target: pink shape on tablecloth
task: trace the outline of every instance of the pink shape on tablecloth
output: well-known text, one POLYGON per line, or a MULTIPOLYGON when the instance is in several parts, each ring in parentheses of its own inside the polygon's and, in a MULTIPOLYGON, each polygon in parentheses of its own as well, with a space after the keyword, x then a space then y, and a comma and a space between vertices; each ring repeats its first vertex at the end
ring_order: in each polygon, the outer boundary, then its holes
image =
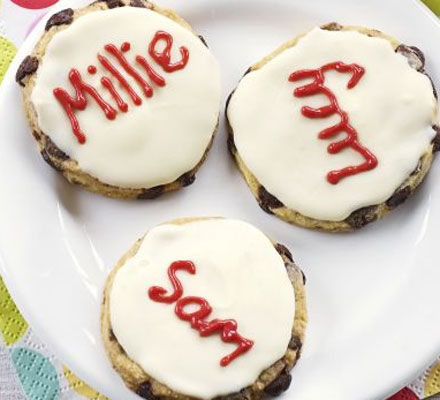
POLYGON ((30 9, 39 9, 46 8, 58 2, 58 0, 11 0, 13 3, 23 8, 30 9))
POLYGON ((412 390, 407 387, 406 387, 401 390, 386 400, 419 400, 419 398, 412 390))

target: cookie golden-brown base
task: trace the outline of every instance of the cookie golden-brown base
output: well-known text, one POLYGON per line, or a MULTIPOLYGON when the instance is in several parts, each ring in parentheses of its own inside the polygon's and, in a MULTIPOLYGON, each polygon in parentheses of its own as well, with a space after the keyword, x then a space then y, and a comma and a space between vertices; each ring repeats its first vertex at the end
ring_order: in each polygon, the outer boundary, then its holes
MULTIPOLYGON (((25 58, 17 71, 16 80, 23 88, 23 103, 26 116, 42 157, 48 164, 61 173, 70 183, 80 185, 90 191, 114 198, 139 199, 153 199, 166 192, 170 192, 189 185, 195 181, 195 174, 205 160, 213 141, 217 128, 213 131, 212 138, 201 159, 194 168, 186 172, 173 182, 149 188, 134 188, 120 187, 102 182, 95 177, 83 171, 77 162, 57 147, 55 143, 40 129, 36 112, 30 99, 35 83, 38 66, 44 56, 48 43, 57 33, 65 29, 76 19, 90 12, 126 6, 147 8, 163 15, 181 25, 195 34, 188 23, 171 10, 163 9, 145 0, 109 0, 107 1, 97 1, 84 8, 76 10, 68 9, 61 11, 50 18, 46 26, 46 31, 36 46, 32 55, 25 58)), ((204 39, 200 37, 205 45, 204 39)))
MULTIPOLYGON (((305 292, 305 278, 301 271, 295 264, 289 251, 282 245, 274 243, 275 247, 283 259, 291 282, 295 290, 295 302, 296 308, 291 340, 284 356, 279 360, 261 373, 256 382, 237 393, 233 393, 227 396, 223 396, 224 399, 257 399, 265 394, 274 396, 279 394, 288 388, 291 380, 290 371, 294 366, 300 356, 307 320, 305 292)), ((109 298, 115 276, 118 270, 131 258, 136 254, 141 243, 140 238, 118 262, 109 276, 104 291, 101 322, 101 327, 105 349, 114 367, 129 388, 143 397, 150 400, 157 398, 171 398, 181 400, 190 400, 188 396, 175 392, 150 376, 136 363, 130 359, 118 342, 112 330, 110 319, 109 298)), ((174 224, 184 224, 202 218, 186 218, 173 221, 174 224)))
MULTIPOLYGON (((380 204, 372 205, 355 211, 343 221, 328 221, 311 218, 303 215, 295 210, 288 208, 272 194, 268 192, 247 167, 236 148, 234 141, 234 132, 228 120, 228 147, 238 167, 246 181, 252 193, 263 210, 288 222, 307 228, 333 232, 343 232, 355 230, 384 217, 391 211, 406 200, 415 190, 424 179, 431 166, 435 153, 438 149, 437 137, 429 147, 419 161, 417 168, 411 173, 388 200, 380 204)), ((400 44, 397 40, 379 31, 356 26, 342 26, 336 23, 331 23, 321 27, 330 30, 354 30, 369 36, 380 37, 388 40, 396 51, 407 57, 411 66, 420 72, 424 74, 424 56, 419 49, 400 44)), ((249 68, 246 74, 261 68, 267 63, 287 49, 296 45, 299 39, 305 35, 300 35, 284 44, 269 55, 249 68)), ((226 107, 226 120, 229 102, 229 98, 226 107)), ((438 133, 440 127, 433 127, 438 133)))

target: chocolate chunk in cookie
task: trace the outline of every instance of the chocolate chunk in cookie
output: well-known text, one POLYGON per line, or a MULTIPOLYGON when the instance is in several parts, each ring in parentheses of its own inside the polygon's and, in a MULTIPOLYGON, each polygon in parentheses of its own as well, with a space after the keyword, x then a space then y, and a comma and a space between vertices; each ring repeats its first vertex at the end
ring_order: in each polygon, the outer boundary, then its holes
POLYGON ((258 198, 260 206, 263 210, 271 214, 273 214, 272 210, 278 208, 282 207, 285 205, 283 203, 274 196, 267 191, 261 184, 259 188, 258 198))
POLYGON ((370 223, 376 220, 377 218, 376 212, 377 206, 368 206, 370 207, 365 207, 353 212, 347 219, 347 222, 352 228, 357 229, 361 228, 370 223))
POLYGON ((147 400, 158 400, 160 397, 154 395, 151 388, 151 384, 148 382, 143 382, 139 387, 136 392, 138 395, 147 400))
POLYGON ((399 189, 386 201, 386 205, 391 208, 394 208, 403 203, 404 203, 411 194, 411 190, 410 186, 406 186, 404 187, 399 189))
POLYGON ((160 196, 164 191, 164 186, 162 185, 160 185, 155 187, 147 189, 144 189, 143 193, 139 194, 137 197, 137 199, 143 200, 148 199, 154 199, 160 196))
POLYGON ((69 8, 61 11, 55 14, 50 17, 46 24, 45 30, 48 31, 51 27, 55 26, 64 25, 68 25, 72 23, 73 19, 74 13, 73 9, 69 8))
POLYGON ((291 375, 288 371, 284 370, 283 370, 281 374, 272 382, 267 386, 264 390, 265 393, 271 396, 278 396, 289 388, 292 379, 291 375))
POLYGON ((423 71, 425 63, 425 58, 423 52, 415 46, 409 46, 402 44, 396 48, 396 52, 406 57, 410 66, 420 72, 423 71))
POLYGON ((20 84, 22 86, 24 86, 23 79, 29 75, 30 75, 37 71, 39 64, 39 62, 37 58, 32 56, 27 56, 22 62, 19 67, 16 74, 16 82, 20 84))
POLYGON ((278 252, 280 255, 285 257, 291 261, 293 262, 293 258, 291 253, 287 247, 279 243, 277 243, 275 247, 278 252))

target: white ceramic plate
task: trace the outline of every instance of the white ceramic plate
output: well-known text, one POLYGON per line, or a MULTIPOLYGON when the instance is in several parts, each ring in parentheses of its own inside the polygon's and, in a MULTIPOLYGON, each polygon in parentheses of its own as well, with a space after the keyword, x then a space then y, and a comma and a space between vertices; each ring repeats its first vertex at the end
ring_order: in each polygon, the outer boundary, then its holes
MULTIPOLYGON (((243 219, 256 225, 292 249, 296 260, 303 268, 308 278, 308 304, 310 319, 303 356, 294 372, 292 387, 284 397, 293 400, 355 400, 384 398, 409 381, 440 352, 440 322, 439 301, 440 267, 436 256, 440 229, 440 185, 434 183, 440 179, 440 165, 436 162, 426 182, 413 198, 385 219, 353 234, 323 234, 294 227, 266 214, 260 210, 227 153, 223 122, 213 149, 193 186, 155 201, 117 201, 94 195, 66 183, 64 179, 46 165, 37 152, 21 110, 19 90, 13 79, 19 62, 28 53, 42 29, 41 24, 21 50, 3 83, 0 98, 1 141, 0 150, 0 239, 3 275, 19 307, 36 332, 74 372, 104 394, 115 400, 137 399, 124 386, 106 358, 100 338, 99 319, 102 288, 109 270, 126 250, 144 231, 161 222, 182 216, 197 215, 221 215, 243 219)), ((331 21, 375 27, 396 36, 406 43, 418 45, 426 52, 428 69, 436 79, 440 71, 440 25, 434 16, 417 0, 313 0, 240 0, 190 0, 181 2, 168 0, 160 3, 175 8, 205 37, 222 66, 225 98, 249 65, 284 41, 317 24, 331 21)), ((85 4, 84 0, 60 1, 56 8, 85 4)))

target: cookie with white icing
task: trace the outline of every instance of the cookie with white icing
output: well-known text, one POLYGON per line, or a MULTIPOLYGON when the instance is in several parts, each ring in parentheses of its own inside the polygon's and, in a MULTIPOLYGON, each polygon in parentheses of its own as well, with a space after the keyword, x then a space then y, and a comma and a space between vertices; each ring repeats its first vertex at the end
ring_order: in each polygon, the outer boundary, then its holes
POLYGON ((241 221, 218 218, 186 218, 154 227, 120 259, 109 276, 105 288, 101 323, 104 345, 114 367, 130 389, 147 399, 173 398, 181 400, 222 398, 255 399, 264 394, 276 396, 288 388, 291 380, 290 372, 300 356, 307 321, 303 273, 295 264, 287 248, 270 240, 260 231, 251 225, 241 221))
POLYGON ((202 37, 196 35, 189 24, 172 11, 163 9, 145 0, 122 0, 118 1, 97 1, 82 9, 66 9, 54 15, 48 20, 45 32, 31 55, 23 61, 17 72, 16 80, 23 88, 24 105, 27 118, 44 160, 64 175, 70 183, 79 184, 92 191, 112 197, 133 198, 153 198, 165 192, 189 185, 194 181, 196 172, 205 159, 217 129, 221 93, 219 68, 202 37))
POLYGON ((438 146, 438 105, 436 92, 424 69, 424 56, 419 49, 401 44, 396 40, 378 31, 359 27, 346 27, 334 23, 315 29, 288 42, 250 68, 229 98, 226 113, 229 129, 228 144, 238 166, 263 210, 289 222, 305 227, 330 231, 351 231, 383 217, 408 198, 422 181, 429 169, 438 146))

